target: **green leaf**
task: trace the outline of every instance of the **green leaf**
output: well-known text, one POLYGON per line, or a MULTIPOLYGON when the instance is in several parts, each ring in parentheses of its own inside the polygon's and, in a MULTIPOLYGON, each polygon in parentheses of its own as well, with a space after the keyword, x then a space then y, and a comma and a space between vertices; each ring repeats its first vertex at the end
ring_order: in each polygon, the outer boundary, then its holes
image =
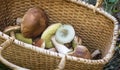
POLYGON ((0 62, 0 70, 12 70, 10 69, 6 66, 0 62))

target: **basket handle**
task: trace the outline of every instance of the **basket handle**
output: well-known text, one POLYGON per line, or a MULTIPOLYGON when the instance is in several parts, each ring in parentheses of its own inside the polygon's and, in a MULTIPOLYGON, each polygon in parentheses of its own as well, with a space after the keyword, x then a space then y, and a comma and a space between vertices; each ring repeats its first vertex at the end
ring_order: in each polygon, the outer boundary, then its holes
POLYGON ((6 48, 12 44, 14 40, 14 38, 12 38, 5 41, 5 42, 0 45, 0 62, 1 62, 10 68, 14 70, 31 70, 29 69, 23 68, 13 64, 9 62, 1 56, 3 55, 1 54, 3 49, 6 48))
POLYGON ((63 70, 65 67, 67 56, 65 54, 64 58, 63 56, 59 64, 55 70, 63 70))
POLYGON ((96 11, 96 9, 100 7, 101 7, 102 4, 104 0, 97 0, 96 4, 93 10, 95 13, 96 11))

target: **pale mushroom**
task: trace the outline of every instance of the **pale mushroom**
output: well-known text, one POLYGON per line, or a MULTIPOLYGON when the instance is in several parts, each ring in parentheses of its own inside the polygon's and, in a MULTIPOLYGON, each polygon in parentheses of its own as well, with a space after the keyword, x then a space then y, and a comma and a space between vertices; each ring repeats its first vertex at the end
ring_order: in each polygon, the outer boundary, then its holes
POLYGON ((67 47, 62 44, 61 44, 56 41, 56 40, 54 35, 51 39, 53 44, 54 44, 55 48, 57 49, 58 53, 67 54, 73 50, 68 49, 67 47))
POLYGON ((55 37, 58 42, 62 44, 69 43, 72 41, 75 35, 75 31, 72 25, 68 24, 63 24, 65 25, 60 26, 56 32, 55 37))

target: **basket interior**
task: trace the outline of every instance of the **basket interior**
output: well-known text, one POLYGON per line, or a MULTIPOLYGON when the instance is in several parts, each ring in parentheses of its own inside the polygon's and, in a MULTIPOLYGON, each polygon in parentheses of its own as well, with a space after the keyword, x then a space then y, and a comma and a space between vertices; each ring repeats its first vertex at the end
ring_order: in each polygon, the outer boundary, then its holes
POLYGON ((1 0, 0 3, 0 29, 2 32, 4 28, 10 25, 15 25, 15 22, 16 18, 20 17, 24 17, 23 16, 28 9, 32 7, 40 7, 44 9, 49 18, 49 25, 55 23, 62 22, 60 23, 70 24, 74 26, 76 33, 76 35, 80 36, 82 38, 83 44, 84 45, 88 47, 91 52, 96 49, 100 49, 102 51, 103 57, 106 55, 111 45, 111 41, 113 37, 113 35, 114 23, 109 19, 103 15, 97 12, 95 14, 92 9, 87 8, 84 6, 75 4, 75 3, 70 2, 63 0, 18 0, 1 0))

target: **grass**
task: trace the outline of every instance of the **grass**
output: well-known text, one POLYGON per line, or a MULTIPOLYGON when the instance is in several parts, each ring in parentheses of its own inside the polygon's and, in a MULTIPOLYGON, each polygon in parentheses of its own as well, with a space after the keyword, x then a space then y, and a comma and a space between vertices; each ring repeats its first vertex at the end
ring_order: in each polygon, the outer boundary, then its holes
POLYGON ((0 62, 0 70, 13 70, 11 69, 10 69, 6 66, 0 62))

